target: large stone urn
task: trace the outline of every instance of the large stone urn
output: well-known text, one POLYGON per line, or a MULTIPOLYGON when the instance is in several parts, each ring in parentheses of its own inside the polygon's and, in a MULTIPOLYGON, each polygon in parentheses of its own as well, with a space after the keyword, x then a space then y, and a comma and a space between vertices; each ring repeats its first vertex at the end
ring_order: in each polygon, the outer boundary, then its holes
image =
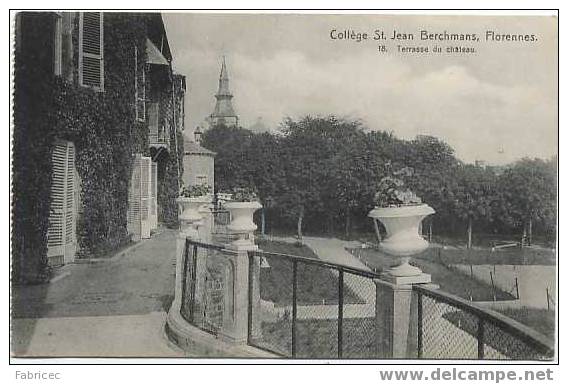
POLYGON ((200 196, 198 197, 180 197, 176 200, 181 210, 179 217, 181 230, 186 236, 195 239, 199 238, 198 226, 202 224, 203 215, 199 211, 202 206, 210 202, 210 198, 207 196, 200 196))
POLYGON ((234 248, 242 250, 255 250, 259 248, 254 243, 252 235, 257 228, 257 226, 253 221, 253 216, 254 212, 263 206, 258 202, 254 201, 252 202, 229 202, 224 205, 229 210, 231 215, 231 221, 227 228, 231 233, 238 235, 238 239, 231 243, 231 248, 234 248))
POLYGON ((386 273, 394 277, 405 277, 418 276, 423 273, 420 269, 409 264, 410 256, 422 252, 428 248, 428 242, 422 238, 419 232, 419 227, 422 220, 427 216, 436 212, 426 204, 419 204, 417 205, 406 205, 394 207, 378 207, 370 211, 368 215, 371 218, 380 220, 386 228, 387 236, 379 245, 380 249, 384 252, 391 255, 400 257, 400 264, 389 269, 386 273))

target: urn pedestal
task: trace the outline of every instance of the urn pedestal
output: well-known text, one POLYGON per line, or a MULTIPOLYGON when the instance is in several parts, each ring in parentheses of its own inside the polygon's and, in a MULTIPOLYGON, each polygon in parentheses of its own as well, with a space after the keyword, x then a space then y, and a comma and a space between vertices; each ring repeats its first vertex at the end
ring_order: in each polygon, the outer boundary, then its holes
POLYGON ((254 212, 263 206, 258 202, 230 202, 225 204, 225 207, 230 211, 231 217, 231 221, 227 228, 231 233, 238 235, 239 238, 231 243, 229 247, 234 249, 245 250, 257 250, 258 246, 254 244, 253 235, 254 231, 257 229, 257 225, 253 221, 253 216, 254 212))
POLYGON ((368 216, 374 219, 381 221, 385 227, 387 232, 387 236, 379 245, 380 250, 388 254, 399 257, 401 261, 400 264, 391 268, 385 273, 386 277, 395 278, 399 284, 405 281, 415 283, 418 277, 419 282, 430 282, 430 276, 423 274, 420 269, 409 264, 410 256, 422 252, 428 248, 428 242, 422 238, 419 232, 419 225, 424 218, 429 215, 435 213, 434 209, 425 204, 394 207, 378 207, 369 212, 368 216))

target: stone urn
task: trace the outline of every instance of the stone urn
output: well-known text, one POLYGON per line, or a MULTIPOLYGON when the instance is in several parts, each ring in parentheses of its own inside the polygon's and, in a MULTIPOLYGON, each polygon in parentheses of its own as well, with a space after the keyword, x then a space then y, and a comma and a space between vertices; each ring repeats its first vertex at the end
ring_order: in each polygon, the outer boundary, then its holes
POLYGON ((238 235, 239 238, 230 244, 234 248, 250 250, 254 250, 258 249, 252 238, 253 232, 257 229, 257 225, 253 221, 253 216, 254 212, 263 207, 258 201, 246 202, 239 202, 233 201, 225 204, 225 208, 229 210, 231 215, 231 221, 227 228, 231 233, 238 235))
POLYGON ((420 269, 409 264, 410 256, 422 252, 428 248, 428 242, 422 238, 419 232, 419 226, 422 220, 429 215, 435 213, 434 209, 426 204, 419 204, 417 205, 405 205, 394 207, 377 207, 369 212, 368 216, 381 221, 385 227, 387 232, 387 236, 379 245, 380 250, 388 254, 400 257, 401 263, 397 266, 393 267, 387 271, 389 275, 396 277, 404 277, 417 276, 423 273, 420 269))
POLYGON ((179 218, 182 232, 187 236, 195 239, 199 239, 198 227, 202 222, 203 216, 199 211, 202 206, 210 202, 210 198, 207 196, 200 196, 196 197, 178 197, 176 201, 180 207, 181 211, 179 218))

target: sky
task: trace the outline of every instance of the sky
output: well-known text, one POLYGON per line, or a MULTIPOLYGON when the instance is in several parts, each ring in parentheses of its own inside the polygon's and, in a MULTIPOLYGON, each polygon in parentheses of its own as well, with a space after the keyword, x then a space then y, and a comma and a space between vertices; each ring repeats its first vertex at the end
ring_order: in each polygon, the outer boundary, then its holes
POLYGON ((523 157, 549 158, 557 153, 558 130, 557 19, 549 16, 436 16, 380 15, 218 14, 167 13, 163 15, 173 58, 174 70, 187 76, 186 117, 186 134, 190 134, 213 111, 222 55, 226 56, 234 107, 244 128, 258 127, 259 120, 268 130, 276 130, 285 117, 299 118, 307 114, 325 116, 330 114, 362 121, 367 129, 391 131, 399 138, 411 139, 420 134, 438 136, 453 147, 458 158, 466 162, 482 160, 490 164, 505 164, 523 157), (433 54, 399 53, 397 46, 467 46, 476 48, 476 54, 433 54), (478 34, 480 42, 419 41, 421 29, 433 33, 478 34), (484 41, 488 30, 501 34, 534 34, 535 42, 484 41), (332 29, 369 33, 369 39, 363 41, 330 39, 332 29), (389 40, 394 31, 414 34, 414 40, 389 40), (372 41, 374 30, 384 30, 388 41, 372 41), (377 47, 386 44, 388 52, 380 53, 377 47))

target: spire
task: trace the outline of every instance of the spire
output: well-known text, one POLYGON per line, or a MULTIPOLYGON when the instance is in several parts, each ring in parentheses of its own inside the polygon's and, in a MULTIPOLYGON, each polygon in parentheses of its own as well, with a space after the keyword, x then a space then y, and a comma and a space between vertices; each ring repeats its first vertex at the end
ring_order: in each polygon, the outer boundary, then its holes
POLYGON ((214 111, 213 112, 210 117, 210 121, 213 125, 220 124, 224 124, 229 126, 238 125, 238 117, 235 112, 232 105, 232 100, 233 96, 230 90, 228 73, 225 56, 223 56, 222 59, 221 69, 219 77, 219 85, 217 93, 214 97, 217 99, 214 111))
POLYGON ((221 70, 219 78, 219 86, 217 94, 217 96, 232 96, 232 95, 229 89, 229 80, 228 73, 226 65, 225 56, 223 56, 221 70))

